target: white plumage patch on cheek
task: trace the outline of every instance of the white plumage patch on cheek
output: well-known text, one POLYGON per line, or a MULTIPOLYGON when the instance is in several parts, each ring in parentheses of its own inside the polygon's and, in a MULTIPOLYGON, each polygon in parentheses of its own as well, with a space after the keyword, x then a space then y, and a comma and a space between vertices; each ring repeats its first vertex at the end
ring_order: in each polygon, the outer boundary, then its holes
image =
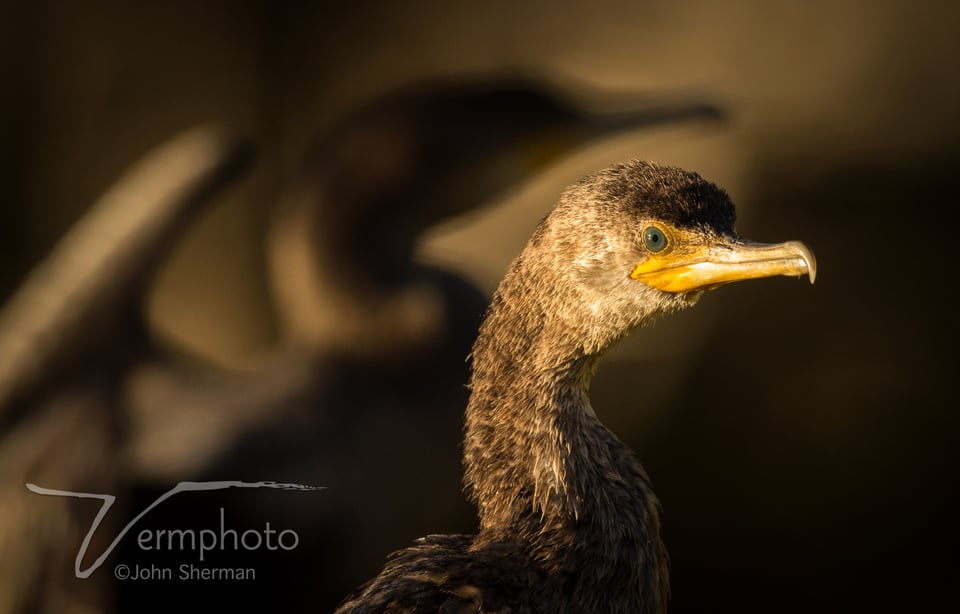
POLYGON ((623 264, 624 257, 633 251, 628 243, 616 236, 607 234, 591 241, 582 241, 577 243, 571 269, 575 273, 577 285, 594 288, 598 290, 607 289, 617 284, 630 273, 629 265, 623 264))
POLYGON ((606 262, 608 262, 611 254, 617 249, 608 236, 603 242, 598 242, 596 245, 590 246, 594 249, 586 250, 582 244, 577 246, 577 252, 578 256, 573 260, 573 266, 580 271, 589 272, 603 269, 606 262))

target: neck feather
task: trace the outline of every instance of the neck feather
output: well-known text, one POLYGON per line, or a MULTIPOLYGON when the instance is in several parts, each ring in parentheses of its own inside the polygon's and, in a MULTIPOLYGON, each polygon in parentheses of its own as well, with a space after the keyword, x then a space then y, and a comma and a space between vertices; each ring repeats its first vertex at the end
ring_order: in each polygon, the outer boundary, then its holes
POLYGON ((519 544, 540 566, 556 571, 551 577, 567 578, 563 587, 576 611, 598 611, 664 612, 668 590, 667 558, 659 534, 659 505, 645 473, 632 451, 599 422, 589 403, 586 390, 602 352, 640 321, 599 317, 575 311, 584 302, 575 295, 562 295, 563 284, 545 277, 554 269, 536 255, 537 236, 517 260, 497 291, 474 347, 471 397, 466 412, 465 477, 468 493, 478 506, 481 526, 475 547, 492 541, 519 544), (593 601, 603 594, 604 604, 593 601))
POLYGON ((581 340, 592 335, 578 328, 582 322, 551 309, 543 297, 556 296, 524 282, 516 266, 498 290, 474 347, 471 397, 467 410, 465 457, 467 490, 478 505, 482 529, 505 529, 531 519, 541 528, 552 522, 607 520, 611 515, 636 513, 635 525, 641 530, 647 524, 659 525, 657 504, 644 471, 630 449, 599 422, 587 397, 589 382, 604 349, 621 335, 614 334, 596 350, 587 349, 581 340))

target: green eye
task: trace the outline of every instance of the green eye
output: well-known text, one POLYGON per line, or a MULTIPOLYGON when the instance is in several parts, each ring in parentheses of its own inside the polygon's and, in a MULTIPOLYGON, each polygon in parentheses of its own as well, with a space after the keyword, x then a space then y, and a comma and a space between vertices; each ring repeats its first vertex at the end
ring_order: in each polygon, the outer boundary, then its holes
POLYGON ((653 253, 662 251, 667 246, 667 239, 665 234, 661 229, 654 226, 650 226, 643 230, 643 242, 646 249, 653 253))

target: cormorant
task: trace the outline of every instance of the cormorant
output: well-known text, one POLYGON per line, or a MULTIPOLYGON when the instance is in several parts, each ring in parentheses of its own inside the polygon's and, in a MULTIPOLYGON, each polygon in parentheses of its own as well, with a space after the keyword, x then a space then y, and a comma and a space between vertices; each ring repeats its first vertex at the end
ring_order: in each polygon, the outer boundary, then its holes
POLYGON ((300 175, 279 203, 267 240, 269 279, 281 326, 291 343, 360 360, 366 364, 411 364, 419 355, 436 353, 437 346, 456 324, 454 308, 469 312, 469 334, 462 343, 468 349, 487 299, 478 300, 446 273, 415 261, 415 246, 426 230, 442 221, 481 206, 583 146, 618 133, 671 123, 721 120, 722 111, 705 100, 650 94, 621 101, 618 111, 605 111, 588 102, 603 95, 561 88, 547 80, 506 74, 418 81, 376 97, 319 136, 300 175))
POLYGON ((659 536, 660 508, 649 479, 633 452, 600 422, 587 397, 588 384, 604 351, 632 330, 665 315, 693 305, 704 292, 730 282, 779 275, 816 277, 814 254, 800 241, 769 245, 742 240, 734 233, 735 209, 726 193, 693 172, 634 160, 590 175, 567 190, 508 270, 493 299, 472 351, 471 395, 466 410, 464 454, 466 491, 478 508, 480 526, 477 535, 436 535, 422 538, 412 547, 393 554, 381 574, 349 596, 338 612, 600 612, 665 613, 669 592, 667 553, 659 536))

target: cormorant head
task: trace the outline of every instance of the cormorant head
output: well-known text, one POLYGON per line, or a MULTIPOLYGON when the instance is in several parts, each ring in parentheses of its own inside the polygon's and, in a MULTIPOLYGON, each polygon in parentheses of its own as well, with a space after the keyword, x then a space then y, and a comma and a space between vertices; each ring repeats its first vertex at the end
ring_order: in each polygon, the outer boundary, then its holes
POLYGON ((531 244, 552 245, 549 265, 537 265, 557 293, 569 288, 578 296, 563 302, 565 311, 554 315, 578 328, 590 354, 598 351, 633 328, 662 315, 694 304, 703 292, 731 282, 781 275, 792 276, 808 275, 812 284, 817 269, 813 252, 800 241, 764 245, 741 239, 734 231, 735 209, 725 191, 695 174, 676 168, 638 161, 616 165, 584 178, 565 192, 555 210, 545 218, 531 244))

